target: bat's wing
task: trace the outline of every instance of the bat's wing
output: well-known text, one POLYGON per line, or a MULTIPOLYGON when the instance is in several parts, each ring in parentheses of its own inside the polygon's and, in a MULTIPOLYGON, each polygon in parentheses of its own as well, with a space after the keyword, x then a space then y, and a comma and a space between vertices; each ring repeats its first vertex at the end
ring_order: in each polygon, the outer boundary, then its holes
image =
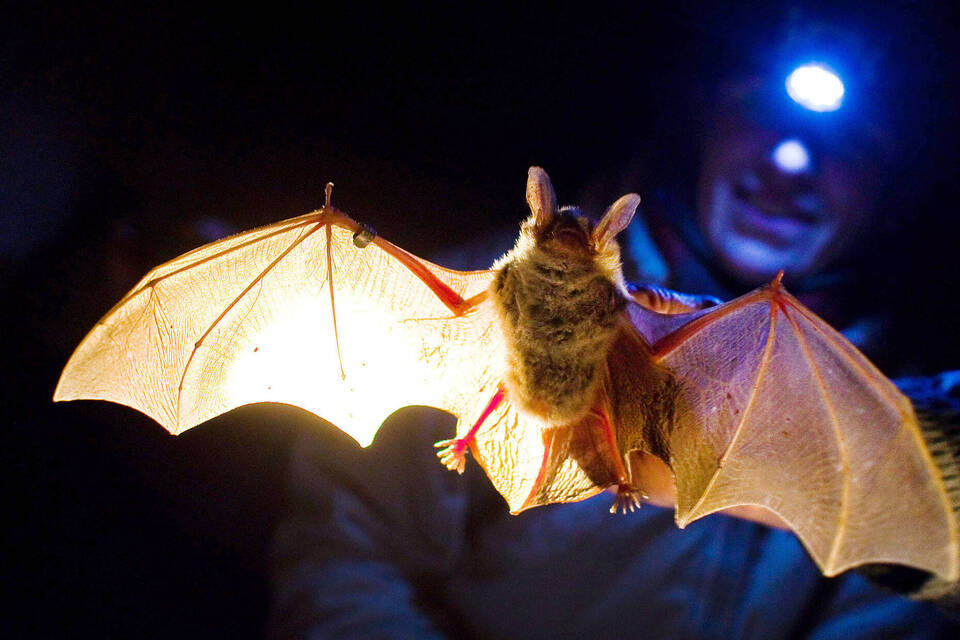
POLYGON ((330 421, 366 446, 387 415, 400 407, 417 404, 440 408, 460 416, 477 415, 500 378, 501 346, 491 324, 493 317, 485 293, 493 272, 455 272, 428 263, 369 233, 343 213, 327 207, 320 211, 259 228, 204 246, 154 269, 96 324, 70 358, 55 392, 54 400, 103 399, 138 408, 175 434, 243 404, 268 401, 298 405, 330 421))
MULTIPOLYGON (((125 404, 150 416, 175 434, 241 405, 264 401, 293 404, 323 417, 367 446, 386 417, 399 408, 415 404, 439 408, 458 416, 457 434, 463 436, 483 411, 503 380, 505 356, 491 301, 485 298, 492 271, 458 272, 430 264, 377 237, 363 247, 364 228, 340 212, 327 208, 211 243, 155 268, 97 323, 69 359, 56 390, 54 400, 99 399, 125 404)), ((483 422, 470 450, 515 512, 539 504, 583 498, 600 489, 575 462, 565 461, 569 449, 590 449, 580 434, 589 432, 570 428, 548 443, 542 434, 545 424, 521 414, 505 398, 483 422), (548 456, 564 469, 544 475, 544 459, 548 456)))
POLYGON ((848 341, 781 288, 779 281, 721 306, 686 316, 657 316, 635 304, 628 310, 634 325, 652 344, 654 360, 672 373, 678 382, 676 410, 660 427, 661 451, 676 476, 678 525, 682 525, 713 512, 737 505, 762 505, 779 515, 798 535, 824 573, 830 576, 862 563, 899 563, 922 568, 954 581, 958 576, 958 533, 944 481, 927 448, 910 402, 848 341))
POLYGON ((550 425, 519 412, 507 402, 494 413, 481 430, 477 432, 471 451, 497 490, 504 497, 513 515, 534 507, 560 502, 573 502, 593 496, 615 481, 615 475, 608 465, 612 451, 598 421, 589 416, 579 423, 561 427, 550 425))

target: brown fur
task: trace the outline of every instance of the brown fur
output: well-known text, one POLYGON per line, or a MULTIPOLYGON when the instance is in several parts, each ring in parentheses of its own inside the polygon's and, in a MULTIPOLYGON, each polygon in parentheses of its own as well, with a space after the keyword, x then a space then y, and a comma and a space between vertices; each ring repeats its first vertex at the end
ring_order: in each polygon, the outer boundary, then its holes
POLYGON ((492 295, 507 348, 505 385, 512 401, 522 410, 543 418, 553 426, 568 425, 583 417, 593 405, 598 387, 603 378, 607 353, 618 332, 618 320, 627 302, 619 269, 619 248, 614 240, 597 249, 592 242, 593 223, 573 210, 564 210, 556 215, 547 228, 539 228, 534 215, 523 224, 516 246, 496 263, 497 274, 492 286, 492 295), (573 241, 578 226, 583 232, 583 245, 573 241), (558 227, 573 229, 565 234, 551 235, 558 227))

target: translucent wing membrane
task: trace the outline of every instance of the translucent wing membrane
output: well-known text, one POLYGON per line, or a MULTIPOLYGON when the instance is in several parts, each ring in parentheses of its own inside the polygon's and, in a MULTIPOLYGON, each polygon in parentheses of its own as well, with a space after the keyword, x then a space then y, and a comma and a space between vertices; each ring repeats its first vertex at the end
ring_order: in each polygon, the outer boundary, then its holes
MULTIPOLYGON (((924 443, 911 405, 895 386, 844 338, 775 283, 703 314, 694 314, 690 322, 654 343, 654 357, 678 379, 680 391, 675 419, 664 427, 664 439, 678 488, 678 522, 681 526, 706 514, 737 505, 759 505, 774 511, 796 532, 824 573, 831 576, 851 567, 870 562, 897 562, 925 569, 952 580, 958 578, 957 531, 942 479, 924 443)), ((639 329, 648 323, 649 313, 635 308, 630 313, 639 329)))
POLYGON ((519 412, 507 401, 487 421, 485 427, 477 433, 473 453, 494 485, 507 502, 512 514, 531 508, 558 502, 570 502, 588 498, 611 484, 612 474, 601 469, 599 475, 596 467, 606 462, 602 454, 611 455, 608 451, 597 452, 603 445, 602 437, 589 419, 574 425, 558 427, 519 412))
POLYGON ((242 404, 265 401, 295 404, 326 418, 366 446, 387 415, 401 407, 419 403, 461 415, 470 414, 478 400, 476 382, 490 377, 500 351, 492 331, 492 316, 485 301, 457 316, 424 280, 394 257, 399 252, 437 279, 444 291, 466 299, 486 290, 492 272, 454 272, 420 260, 378 238, 361 250, 353 243, 358 224, 332 208, 283 221, 207 245, 155 268, 92 329, 68 362, 56 391, 55 401, 85 398, 115 401, 145 412, 175 434, 242 404), (330 283, 339 321, 334 332, 330 283))

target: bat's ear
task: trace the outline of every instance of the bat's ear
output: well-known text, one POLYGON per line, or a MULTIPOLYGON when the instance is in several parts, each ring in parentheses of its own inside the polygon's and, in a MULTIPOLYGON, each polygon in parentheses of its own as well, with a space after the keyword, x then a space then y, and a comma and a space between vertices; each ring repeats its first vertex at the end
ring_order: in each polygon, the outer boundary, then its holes
POLYGON ((553 221, 557 211, 557 199, 548 175, 541 167, 529 167, 526 191, 526 198, 534 217, 536 228, 542 230, 553 221))
POLYGON ((597 247, 603 247, 628 225, 634 215, 636 209, 640 203, 640 196, 636 194, 628 194, 621 197, 610 206, 594 230, 594 240, 597 247))

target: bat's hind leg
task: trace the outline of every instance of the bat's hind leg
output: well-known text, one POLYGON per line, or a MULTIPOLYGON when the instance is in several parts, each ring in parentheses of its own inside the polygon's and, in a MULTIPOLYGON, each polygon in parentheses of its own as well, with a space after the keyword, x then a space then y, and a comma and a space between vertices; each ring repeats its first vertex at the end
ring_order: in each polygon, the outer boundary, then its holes
POLYGON ((617 444, 616 434, 607 411, 602 407, 591 410, 591 414, 600 420, 603 433, 610 451, 613 469, 617 482, 613 485, 616 496, 614 503, 610 506, 610 513, 623 513, 632 512, 641 507, 645 495, 633 485, 617 444))
POLYGON ((475 435, 481 426, 489 416, 500 404, 504 396, 504 390, 502 384, 488 403, 478 419, 464 437, 436 442, 434 446, 441 449, 437 454, 443 464, 449 469, 462 474, 464 472, 466 451, 473 442, 475 435))

